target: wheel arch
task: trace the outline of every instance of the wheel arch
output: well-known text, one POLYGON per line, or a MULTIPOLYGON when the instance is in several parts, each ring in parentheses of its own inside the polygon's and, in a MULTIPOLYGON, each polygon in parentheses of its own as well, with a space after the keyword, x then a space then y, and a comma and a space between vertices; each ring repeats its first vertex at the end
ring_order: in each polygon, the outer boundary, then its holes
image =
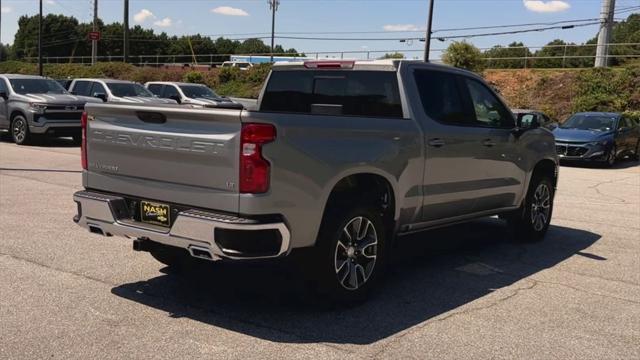
POLYGON ((9 118, 10 121, 13 121, 14 118, 19 115, 23 116, 26 119, 24 120, 28 120, 26 115, 22 110, 18 109, 15 109, 11 111, 9 118))
POLYGON ((383 220, 389 231, 395 231, 395 227, 399 214, 400 208, 398 202, 397 184, 393 178, 387 174, 381 172, 368 170, 364 170, 338 175, 327 189, 323 204, 322 215, 323 221, 332 207, 341 204, 353 204, 354 200, 363 202, 372 201, 372 206, 377 206, 382 210, 383 220))
POLYGON ((552 179, 554 187, 558 186, 557 185, 558 177, 558 166, 556 162, 550 159, 541 159, 535 166, 532 172, 531 178, 536 177, 534 176, 544 175, 548 176, 552 179))

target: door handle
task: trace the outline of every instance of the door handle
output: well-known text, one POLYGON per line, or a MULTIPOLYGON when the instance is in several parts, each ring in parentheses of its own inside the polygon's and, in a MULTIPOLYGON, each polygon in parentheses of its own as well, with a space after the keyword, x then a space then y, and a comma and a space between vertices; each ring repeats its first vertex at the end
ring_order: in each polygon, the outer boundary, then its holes
POLYGON ((441 147, 445 145, 445 141, 443 139, 435 138, 436 139, 431 139, 428 141, 428 145, 432 147, 436 147, 437 148, 441 147))
POLYGON ((496 143, 491 139, 485 139, 482 143, 483 146, 488 147, 492 147, 496 145, 496 143))

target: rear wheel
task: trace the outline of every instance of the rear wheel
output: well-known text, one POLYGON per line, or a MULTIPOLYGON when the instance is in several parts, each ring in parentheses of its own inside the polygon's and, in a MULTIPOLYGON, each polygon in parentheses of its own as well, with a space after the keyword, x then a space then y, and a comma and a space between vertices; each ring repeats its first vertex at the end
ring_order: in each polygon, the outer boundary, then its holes
POLYGON ((380 276, 384 263, 386 232, 383 223, 381 214, 370 208, 361 207, 345 211, 339 211, 324 221, 313 257, 310 262, 303 264, 311 273, 317 282, 319 292, 332 303, 351 305, 364 301, 380 276))
POLYGON ((29 130, 28 123, 25 117, 21 115, 16 115, 11 122, 11 133, 12 139, 16 144, 21 145, 25 145, 29 144, 32 140, 32 135, 29 130))
POLYGON ((78 145, 78 146, 82 144, 82 135, 80 134, 76 134, 72 136, 73 142, 74 145, 78 145))
POLYGON ((528 242, 531 241, 538 241, 543 239, 549 227, 553 211, 554 191, 554 187, 550 178, 546 176, 534 176, 529 187, 523 206, 516 212, 507 217, 507 221, 514 231, 516 240, 528 242))

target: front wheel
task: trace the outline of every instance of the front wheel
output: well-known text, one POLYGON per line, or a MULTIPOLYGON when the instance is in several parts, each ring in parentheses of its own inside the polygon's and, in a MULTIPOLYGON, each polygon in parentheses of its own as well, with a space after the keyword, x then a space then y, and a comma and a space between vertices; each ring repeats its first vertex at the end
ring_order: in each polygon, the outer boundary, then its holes
POLYGON ((380 275, 384 263, 385 247, 385 231, 381 214, 373 209, 365 208, 357 208, 350 211, 340 212, 336 215, 330 217, 323 223, 314 257, 306 266, 312 266, 313 275, 317 282, 320 293, 328 297, 330 302, 348 305, 354 305, 365 300, 380 275))
POLYGON ((21 115, 17 115, 12 119, 11 124, 11 133, 12 139, 15 144, 22 145, 26 145, 30 143, 32 139, 32 135, 30 132, 28 124, 26 118, 21 115))
POLYGON ((538 241, 543 239, 550 225, 553 210, 554 192, 554 187, 550 178, 545 176, 534 176, 530 184, 528 192, 523 205, 520 210, 510 215, 507 219, 509 224, 513 229, 517 240, 526 242, 533 241, 538 241))
POLYGON ((617 160, 617 151, 615 146, 613 147, 612 147, 607 156, 607 157, 605 165, 610 168, 614 166, 617 160))

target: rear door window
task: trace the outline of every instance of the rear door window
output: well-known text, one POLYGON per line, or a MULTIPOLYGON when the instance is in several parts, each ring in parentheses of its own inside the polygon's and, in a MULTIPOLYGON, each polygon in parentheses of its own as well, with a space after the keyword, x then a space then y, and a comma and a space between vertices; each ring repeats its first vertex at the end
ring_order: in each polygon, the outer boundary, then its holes
POLYGON ((162 96, 164 98, 170 98, 175 97, 180 98, 178 90, 173 86, 172 85, 168 85, 164 87, 164 88, 162 96))
POLYGON ((154 94, 159 97, 161 97, 163 84, 151 84, 148 86, 148 90, 152 92, 154 94))
POLYGON ((84 96, 91 96, 90 90, 91 88, 91 82, 89 81, 76 81, 73 88, 73 92, 77 95, 84 96))
POLYGON ((106 94, 106 90, 104 86, 100 83, 98 82, 93 82, 93 84, 91 90, 91 96, 95 96, 97 94, 106 94))
POLYGON ((396 71, 343 71, 323 70, 319 71, 307 70, 284 70, 274 71, 271 75, 261 103, 261 111, 316 114, 356 116, 402 118, 403 116, 396 71))

